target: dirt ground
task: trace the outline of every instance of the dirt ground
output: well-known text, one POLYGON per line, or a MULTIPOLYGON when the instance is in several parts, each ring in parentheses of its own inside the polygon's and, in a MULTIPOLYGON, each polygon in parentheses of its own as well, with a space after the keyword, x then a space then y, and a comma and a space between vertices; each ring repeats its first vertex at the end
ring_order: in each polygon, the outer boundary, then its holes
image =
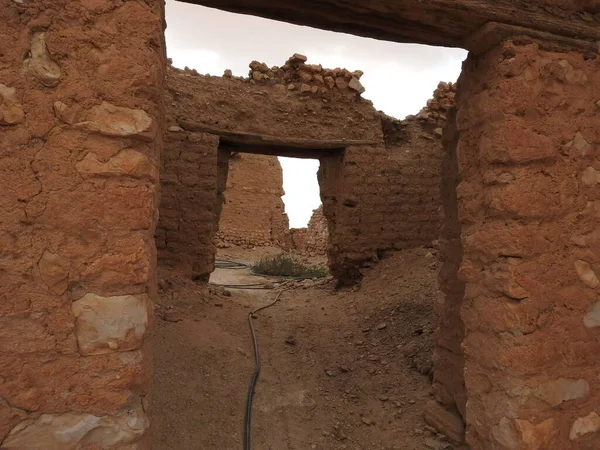
MULTIPOLYGON (((255 321, 262 356, 262 371, 254 400, 252 438, 255 450, 346 449, 409 450, 454 448, 422 421, 422 408, 431 397, 430 381, 432 341, 436 320, 434 304, 441 299, 436 283, 437 262, 427 248, 390 254, 366 275, 359 289, 335 291, 330 283, 302 283, 283 293, 278 304, 258 315, 255 321)), ((242 448, 243 424, 246 394, 253 368, 253 357, 247 319, 249 311, 274 299, 278 290, 207 290, 164 269, 160 274, 161 297, 157 309, 157 326, 153 341, 155 360, 154 418, 155 450, 236 450, 242 448)), ((217 270, 211 281, 225 284, 259 283, 263 280, 242 270, 217 270)), ((258 252, 235 253, 228 249, 219 258, 250 262, 258 252)))

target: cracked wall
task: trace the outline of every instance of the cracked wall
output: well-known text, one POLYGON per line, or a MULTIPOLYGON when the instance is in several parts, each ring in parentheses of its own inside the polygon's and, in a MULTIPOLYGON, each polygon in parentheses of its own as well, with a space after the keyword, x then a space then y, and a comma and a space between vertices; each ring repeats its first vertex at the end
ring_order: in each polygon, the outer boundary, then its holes
POLYGON ((144 2, 26 1, 0 0, 0 210, 0 414, 0 449, 80 448, 86 446, 135 449, 150 448, 145 434, 150 424, 146 398, 151 373, 145 339, 152 320, 152 301, 155 294, 155 255, 153 235, 157 208, 158 160, 161 144, 164 54, 162 2, 144 2))

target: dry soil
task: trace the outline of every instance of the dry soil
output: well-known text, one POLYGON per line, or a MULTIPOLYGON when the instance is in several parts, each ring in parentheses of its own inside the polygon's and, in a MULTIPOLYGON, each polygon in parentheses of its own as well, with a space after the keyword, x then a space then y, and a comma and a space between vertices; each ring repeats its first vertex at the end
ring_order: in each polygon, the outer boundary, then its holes
MULTIPOLYGON (((426 426, 421 417, 423 406, 431 398, 430 381, 432 339, 436 321, 434 306, 441 298, 436 284, 437 264, 427 248, 390 254, 366 275, 359 289, 337 292, 330 283, 304 283, 284 292, 277 305, 259 314, 255 320, 261 349, 262 371, 255 396, 252 436, 255 450, 344 449, 410 450, 455 448, 426 426)), ((254 367, 247 318, 249 311, 272 300, 278 290, 237 290, 210 292, 172 272, 161 271, 161 298, 157 308, 158 326, 153 340, 155 359, 154 417, 156 450, 241 450, 246 391, 254 367)), ((214 274, 213 281, 262 282, 242 271, 229 271, 214 274)), ((249 260, 247 255, 237 255, 240 260, 249 260)))

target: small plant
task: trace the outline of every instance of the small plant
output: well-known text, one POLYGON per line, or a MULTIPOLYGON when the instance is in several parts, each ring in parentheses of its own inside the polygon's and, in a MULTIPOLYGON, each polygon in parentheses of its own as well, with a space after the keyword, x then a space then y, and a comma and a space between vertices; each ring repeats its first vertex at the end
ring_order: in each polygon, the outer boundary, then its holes
POLYGON ((280 254, 274 257, 264 257, 252 266, 252 271, 257 274, 264 275, 307 279, 318 278, 323 278, 327 276, 327 268, 319 265, 307 265, 286 254, 280 254))

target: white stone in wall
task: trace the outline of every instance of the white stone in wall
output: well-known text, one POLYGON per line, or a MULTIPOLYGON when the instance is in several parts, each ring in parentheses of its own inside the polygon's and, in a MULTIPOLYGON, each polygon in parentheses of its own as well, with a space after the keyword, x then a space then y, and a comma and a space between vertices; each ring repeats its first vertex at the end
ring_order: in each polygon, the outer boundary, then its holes
POLYGON ((112 449, 118 446, 131 444, 138 440, 146 431, 149 426, 149 419, 140 407, 116 415, 99 417, 91 414, 75 413, 67 413, 59 415, 49 414, 43 414, 35 420, 27 420, 20 423, 12 430, 3 442, 0 449, 7 450, 76 450, 82 448, 112 449))
POLYGON ((86 111, 77 105, 69 106, 57 100, 54 104, 55 114, 60 120, 73 126, 106 135, 122 137, 131 136, 139 136, 147 138, 152 138, 154 125, 151 116, 143 110, 120 107, 107 102, 103 102, 99 105, 93 107, 86 111))
POLYGON ((80 352, 85 355, 108 353, 114 351, 126 351, 136 349, 140 347, 148 327, 150 301, 147 294, 104 297, 90 293, 72 304, 72 311, 76 319, 76 336, 80 352))

